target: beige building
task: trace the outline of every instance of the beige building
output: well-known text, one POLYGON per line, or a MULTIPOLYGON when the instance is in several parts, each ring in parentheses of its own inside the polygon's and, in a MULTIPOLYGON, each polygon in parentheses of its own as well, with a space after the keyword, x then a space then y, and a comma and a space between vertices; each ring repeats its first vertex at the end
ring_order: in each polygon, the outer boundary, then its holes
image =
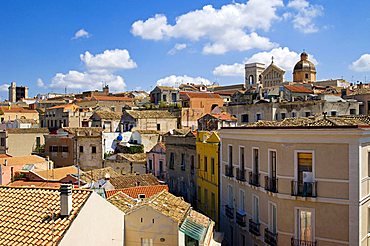
POLYGON ((11 84, 8 88, 9 96, 9 102, 16 102, 22 99, 28 98, 28 92, 29 88, 25 86, 16 86, 16 82, 11 82, 11 84))
POLYGON ((177 117, 173 115, 167 110, 125 110, 122 116, 121 123, 123 131, 146 130, 154 130, 162 132, 166 132, 172 129, 177 129, 177 117))
POLYGON ((67 104, 61 105, 51 107, 46 109, 42 119, 41 120, 43 124, 42 127, 45 127, 57 129, 63 127, 89 127, 89 120, 93 113, 92 109, 86 108, 81 108, 74 104, 67 104))
POLYGON ((7 154, 14 156, 30 155, 35 152, 37 153, 41 152, 45 143, 44 138, 44 134, 50 133, 47 128, 10 128, 0 132, 0 153, 7 154))
POLYGON ((222 163, 221 176, 221 228, 224 229, 227 245, 271 245, 314 246, 368 245, 370 241, 369 234, 370 222, 369 179, 370 143, 369 118, 357 116, 341 117, 316 117, 267 122, 260 121, 247 127, 225 128, 219 132, 222 141, 221 156, 222 163))
POLYGON ((130 246, 133 245, 169 245, 174 246, 197 245, 201 246, 216 245, 213 240, 213 232, 214 222, 206 216, 199 213, 192 209, 189 203, 187 203, 182 199, 173 195, 166 190, 164 190, 146 199, 134 199, 123 193, 119 192, 114 195, 109 197, 108 201, 125 213, 124 217, 125 223, 125 240, 124 245, 130 246))
POLYGON ((107 167, 111 167, 117 172, 123 174, 143 174, 147 173, 146 164, 146 153, 127 154, 119 153, 106 158, 104 165, 107 167))
POLYGON ((38 112, 36 110, 24 109, 24 108, 13 105, 14 106, 1 106, 0 109, 0 119, 1 123, 5 121, 13 121, 19 119, 25 119, 34 120, 38 122, 39 118, 38 112))

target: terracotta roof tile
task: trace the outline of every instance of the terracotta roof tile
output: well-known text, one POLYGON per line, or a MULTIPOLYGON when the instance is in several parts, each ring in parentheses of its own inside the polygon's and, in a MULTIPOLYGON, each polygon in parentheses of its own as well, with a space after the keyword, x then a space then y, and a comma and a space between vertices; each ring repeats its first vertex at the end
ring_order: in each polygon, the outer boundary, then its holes
POLYGON ((172 115, 169 111, 165 110, 127 110, 124 112, 132 116, 133 118, 138 119, 157 118, 176 118, 176 116, 172 115))
POLYGON ((111 167, 107 167, 105 168, 95 169, 87 171, 86 171, 80 175, 80 179, 86 183, 95 182, 101 179, 104 179, 106 176, 108 174, 110 178, 120 177, 122 175, 118 173, 111 167))
POLYGON ((131 102, 134 100, 131 98, 127 97, 111 96, 94 96, 90 99, 92 100, 103 101, 126 101, 131 102))
POLYGON ((9 106, 11 107, 4 106, 0 106, 0 112, 7 113, 31 113, 35 114, 39 113, 35 110, 31 110, 22 108, 23 107, 9 106))
POLYGON ((166 185, 155 185, 153 186, 139 186, 121 189, 112 190, 106 191, 106 197, 108 198, 118 192, 122 192, 133 198, 139 198, 139 195, 144 194, 146 199, 164 190, 168 191, 168 186, 166 185))
POLYGON ((10 165, 20 165, 33 164, 42 163, 46 162, 46 159, 43 158, 36 155, 30 155, 28 156, 16 156, 10 157, 0 158, 0 163, 4 164, 6 159, 7 160, 7 164, 10 165))
POLYGON ((313 91, 303 86, 291 85, 284 85, 285 88, 290 91, 297 93, 313 93, 313 91))
POLYGON ((59 218, 60 210, 59 206, 60 198, 60 193, 58 189, 46 188, 31 188, 9 187, 0 187, 0 216, 0 245, 51 245, 54 239, 54 244, 58 244, 66 230, 75 218, 82 207, 91 194, 90 190, 82 190, 76 189, 72 190, 72 205, 73 209, 71 214, 64 218, 59 218), (54 216, 58 217, 52 222, 50 209, 54 216), (25 210, 23 205, 27 205, 25 210))
POLYGON ((17 180, 9 184, 8 185, 8 186, 15 187, 40 187, 55 188, 59 188, 61 183, 59 182, 45 182, 33 181, 21 180, 17 180))
POLYGON ((46 170, 34 171, 34 173, 45 180, 49 180, 58 181, 64 178, 69 174, 76 174, 78 173, 78 169, 74 166, 67 166, 65 167, 55 168, 50 170, 46 170))
POLYGON ((207 92, 194 92, 184 91, 179 93, 182 94, 180 95, 190 98, 217 98, 222 99, 220 95, 215 93, 207 92))

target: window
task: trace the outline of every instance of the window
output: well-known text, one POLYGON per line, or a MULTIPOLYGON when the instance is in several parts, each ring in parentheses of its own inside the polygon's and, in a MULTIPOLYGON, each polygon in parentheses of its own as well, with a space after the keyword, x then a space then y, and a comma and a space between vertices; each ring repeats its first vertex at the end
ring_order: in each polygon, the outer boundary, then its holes
POLYGON ((337 114, 337 112, 335 111, 331 111, 331 116, 336 116, 337 114))
POLYGON ((269 201, 268 208, 268 214, 269 218, 268 227, 269 231, 273 233, 277 233, 277 212, 276 205, 270 202, 269 201))
POLYGON ((302 152, 298 153, 298 181, 299 183, 308 182, 313 182, 313 172, 312 174, 313 169, 312 160, 313 154, 310 152, 302 152))
POLYGON ((157 127, 157 131, 160 131, 161 129, 160 124, 158 122, 156 129, 157 127))
POLYGON ((50 152, 58 152, 58 146, 50 146, 49 149, 50 152))
POLYGON ((286 117, 286 113, 281 113, 281 120, 285 119, 286 117))
POLYGON ((149 238, 151 239, 145 238, 141 238, 141 246, 153 246, 153 239, 149 238))
POLYGON ((91 149, 91 151, 93 154, 96 153, 96 146, 92 146, 91 149))
POLYGON ((201 188, 202 187, 198 186, 198 202, 201 203, 201 188))
POLYGON ((200 154, 198 154, 197 158, 198 156, 197 165, 197 169, 200 169, 200 162, 201 162, 200 158, 200 154))
POLYGON ((259 113, 257 113, 256 116, 256 121, 262 120, 262 115, 259 113))
POLYGON ((185 155, 183 152, 181 155, 181 170, 185 170, 185 155))
POLYGON ((68 146, 62 146, 62 152, 68 152, 68 146))
POLYGON ((305 73, 305 79, 308 79, 309 78, 309 74, 307 73, 305 73))
POLYGON ((350 109, 350 115, 356 115, 356 109, 350 109))
POLYGON ((211 174, 214 175, 215 173, 215 159, 213 158, 211 158, 211 174))
POLYGON ((84 150, 83 146, 79 146, 79 152, 82 153, 84 152, 84 150))
POLYGON ((148 166, 149 171, 151 172, 153 169, 153 160, 151 159, 149 159, 148 166))
POLYGON ((239 161, 240 169, 243 170, 244 170, 245 164, 245 151, 244 147, 240 147, 239 150, 239 161))
POLYGON ((174 157, 175 157, 173 152, 170 153, 169 167, 170 169, 174 169, 174 157))
POLYGON ((1 138, 1 146, 5 146, 6 144, 6 139, 5 138, 1 138))
POLYGON ((116 109, 113 105, 111 108, 112 113, 113 112, 117 111, 116 110, 116 109))
POLYGON ((239 209, 245 211, 245 194, 244 190, 240 189, 239 196, 239 209))
POLYGON ((297 239, 304 241, 312 241, 313 239, 313 230, 314 226, 312 224, 312 213, 311 211, 298 209, 297 212, 297 234, 298 238, 297 239))
POLYGON ((276 178, 276 151, 270 150, 269 153, 269 177, 274 178, 276 178))
POLYGON ((207 172, 208 172, 208 159, 206 155, 204 158, 204 171, 207 172))
POLYGON ((228 206, 232 208, 233 206, 233 187, 230 185, 228 185, 228 206))
POLYGON ((177 100, 177 94, 176 93, 172 93, 171 95, 172 99, 172 102, 176 102, 177 100))
POLYGON ((195 164, 195 160, 194 155, 191 155, 191 171, 194 172, 195 164))
POLYGON ((305 111, 305 117, 307 117, 311 116, 311 112, 307 111, 306 113, 305 111))
POLYGON ((229 166, 232 166, 233 164, 233 155, 232 151, 233 153, 233 148, 230 144, 228 147, 228 158, 229 156, 228 161, 229 166))
POLYGON ((138 197, 140 199, 144 199, 146 197, 145 194, 139 194, 138 197))
POLYGON ((257 148, 253 148, 253 173, 258 173, 259 171, 259 149, 257 148))
POLYGON ((204 189, 204 199, 205 209, 208 210, 208 190, 206 189, 204 189))
POLYGON ((253 215, 252 213, 253 220, 255 223, 259 223, 259 198, 257 196, 253 196, 253 202, 252 207, 253 215))
POLYGON ((242 114, 241 117, 241 122, 244 123, 248 123, 249 121, 249 115, 247 114, 242 114))
POLYGON ((40 147, 41 143, 41 138, 40 137, 36 137, 36 147, 40 147))
POLYGON ((291 112, 291 117, 295 118, 296 116, 297 118, 297 113, 295 112, 291 112))
POLYGON ((166 102, 167 102, 167 95, 163 95, 163 101, 166 102))
POLYGON ((211 214, 212 218, 215 218, 216 214, 216 202, 215 193, 212 192, 211 195, 211 214))

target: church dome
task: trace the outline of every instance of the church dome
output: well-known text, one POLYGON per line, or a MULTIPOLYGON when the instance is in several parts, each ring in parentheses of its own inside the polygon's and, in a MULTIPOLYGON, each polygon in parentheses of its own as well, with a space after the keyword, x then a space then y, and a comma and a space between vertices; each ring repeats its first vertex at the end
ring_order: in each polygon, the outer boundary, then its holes
POLYGON ((298 61, 294 67, 293 73, 297 71, 303 71, 301 70, 308 71, 316 71, 315 65, 310 61, 308 59, 308 54, 306 52, 302 52, 304 53, 301 53, 301 60, 299 62, 298 61))

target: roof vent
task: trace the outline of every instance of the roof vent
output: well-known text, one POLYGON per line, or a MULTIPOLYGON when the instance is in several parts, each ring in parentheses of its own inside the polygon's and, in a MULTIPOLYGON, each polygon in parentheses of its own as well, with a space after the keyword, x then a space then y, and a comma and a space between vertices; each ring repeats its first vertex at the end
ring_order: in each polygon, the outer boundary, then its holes
POLYGON ((62 217, 66 217, 69 216, 72 210, 72 185, 70 184, 61 184, 60 189, 60 207, 61 215, 62 217))

